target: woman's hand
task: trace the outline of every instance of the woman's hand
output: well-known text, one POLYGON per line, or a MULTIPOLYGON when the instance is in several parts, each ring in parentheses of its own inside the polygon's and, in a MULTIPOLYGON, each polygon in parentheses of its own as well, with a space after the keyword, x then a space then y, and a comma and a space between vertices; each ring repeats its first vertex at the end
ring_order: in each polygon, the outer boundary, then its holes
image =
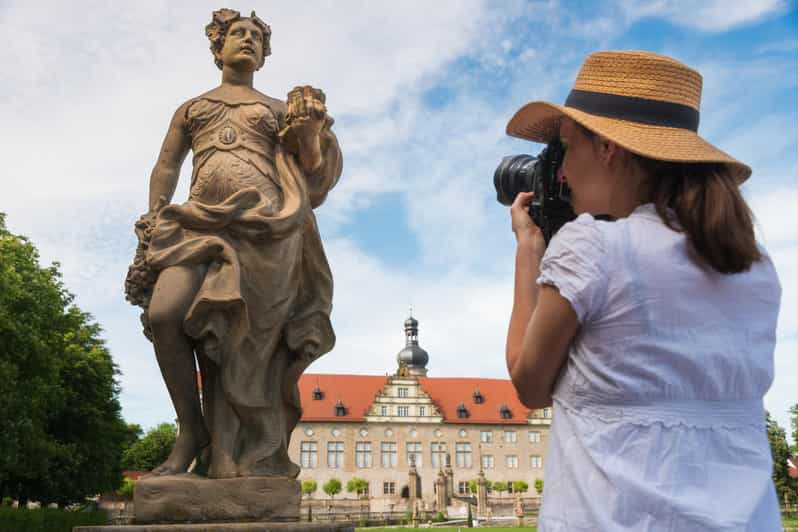
POLYGON ((520 192, 517 196, 510 208, 511 220, 511 225, 517 241, 518 245, 530 245, 538 257, 541 258, 545 252, 546 246, 542 231, 537 227, 529 213, 529 208, 534 195, 534 192, 520 192))

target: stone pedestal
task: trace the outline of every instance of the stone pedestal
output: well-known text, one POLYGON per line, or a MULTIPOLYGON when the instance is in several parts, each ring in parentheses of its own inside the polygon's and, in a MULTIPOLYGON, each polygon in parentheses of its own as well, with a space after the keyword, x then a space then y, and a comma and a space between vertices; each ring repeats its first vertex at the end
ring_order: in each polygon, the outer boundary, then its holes
POLYGON ((134 493, 134 523, 139 524, 199 523, 225 522, 230 523, 251 521, 272 522, 298 522, 301 493, 299 481, 285 477, 243 477, 224 479, 211 479, 191 474, 145 478, 136 482, 134 493))

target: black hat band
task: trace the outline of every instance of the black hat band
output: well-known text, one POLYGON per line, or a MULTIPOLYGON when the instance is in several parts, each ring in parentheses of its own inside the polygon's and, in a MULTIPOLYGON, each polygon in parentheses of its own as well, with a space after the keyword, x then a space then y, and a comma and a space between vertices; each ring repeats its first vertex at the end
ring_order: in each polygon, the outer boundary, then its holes
POLYGON ((687 129, 697 133, 700 115, 698 111, 690 106, 669 102, 621 95, 579 90, 573 89, 565 101, 565 106, 579 110, 589 114, 652 125, 687 129))

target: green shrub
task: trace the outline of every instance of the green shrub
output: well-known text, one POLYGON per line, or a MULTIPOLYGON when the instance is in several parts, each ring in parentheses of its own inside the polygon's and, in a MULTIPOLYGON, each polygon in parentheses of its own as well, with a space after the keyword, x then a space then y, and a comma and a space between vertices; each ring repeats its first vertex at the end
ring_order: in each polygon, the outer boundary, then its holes
POLYGON ((34 509, 1 507, 0 512, 0 532, 71 532, 74 526, 108 525, 106 513, 99 511, 74 511, 51 508, 44 508, 34 509))
POLYGON ((125 478, 122 486, 118 489, 116 491, 117 494, 128 499, 132 499, 134 490, 135 481, 129 478, 125 478))
POLYGON ((443 512, 439 511, 436 515, 433 520, 435 522, 445 522, 447 519, 446 515, 443 512))

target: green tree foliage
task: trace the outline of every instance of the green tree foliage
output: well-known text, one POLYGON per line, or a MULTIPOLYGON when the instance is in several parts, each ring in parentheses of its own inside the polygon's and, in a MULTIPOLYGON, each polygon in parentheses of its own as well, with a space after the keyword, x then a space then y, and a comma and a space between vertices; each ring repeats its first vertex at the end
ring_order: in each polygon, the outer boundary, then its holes
POLYGON ((538 495, 541 495, 543 491, 544 486, 544 482, 543 479, 537 478, 536 478, 534 482, 534 487, 538 495))
POLYGON ((513 492, 516 493, 524 493, 528 491, 529 487, 528 483, 522 480, 517 480, 519 481, 514 481, 512 484, 513 492))
POLYGON ((793 444, 791 449, 793 454, 798 454, 798 402, 790 408, 791 420, 792 442, 793 444))
POLYGON ((135 481, 129 478, 125 478, 123 483, 121 487, 116 490, 116 493, 121 496, 132 500, 135 486, 135 481))
POLYGON ((492 485, 493 490, 499 492, 500 496, 506 491, 508 490, 508 483, 504 481, 495 481, 492 485))
POLYGON ((176 440, 177 430, 175 425, 171 423, 162 423, 148 432, 145 436, 134 443, 124 452, 122 459, 123 470, 150 471, 166 460, 176 440))
POLYGON ((468 483, 469 491, 473 494, 477 494, 478 490, 478 483, 477 479, 472 479, 468 481, 468 483))
POLYGON ((355 493, 359 496, 365 496, 367 492, 369 486, 369 482, 362 478, 358 477, 354 477, 348 481, 346 486, 347 492, 351 493, 355 493))
POLYGON ((334 496, 340 493, 342 489, 342 485, 340 480, 336 478, 332 478, 322 486, 323 491, 332 498, 334 499, 334 496))
POLYGON ((316 481, 311 479, 301 480, 301 490, 302 494, 310 496, 316 492, 318 486, 316 481))
POLYGON ((767 434, 771 449, 773 461, 773 479, 780 502, 784 502, 785 494, 792 503, 798 500, 798 479, 793 479, 789 477, 789 469, 787 461, 791 453, 786 437, 786 432, 769 413, 766 414, 767 430, 767 434))
POLYGON ((5 226, 5 217, 0 213, 0 497, 9 496, 24 502, 32 500, 63 505, 84 500, 86 496, 112 491, 122 483, 120 456, 130 434, 122 418, 119 400, 118 371, 100 335, 101 330, 91 317, 73 304, 74 297, 63 286, 57 262, 48 268, 40 267, 37 249, 26 238, 10 233, 5 226))

